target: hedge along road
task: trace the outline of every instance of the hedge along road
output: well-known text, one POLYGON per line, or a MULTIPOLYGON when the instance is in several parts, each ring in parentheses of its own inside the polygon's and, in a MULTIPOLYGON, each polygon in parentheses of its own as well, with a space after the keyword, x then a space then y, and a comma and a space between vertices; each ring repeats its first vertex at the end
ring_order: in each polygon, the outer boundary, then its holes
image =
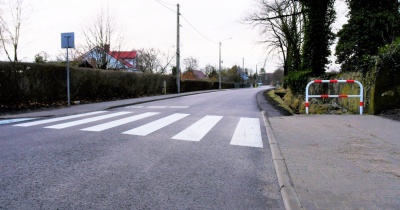
POLYGON ((8 209, 19 209, 38 208, 49 209, 80 208, 107 209, 142 208, 155 209, 159 208, 174 209, 200 208, 233 209, 284 209, 262 119, 256 100, 256 94, 262 89, 240 89, 188 96, 144 103, 111 109, 88 116, 83 116, 72 119, 40 123, 49 118, 1 126, 0 142, 1 168, 0 176, 4 187, 0 196, 0 207, 8 209))

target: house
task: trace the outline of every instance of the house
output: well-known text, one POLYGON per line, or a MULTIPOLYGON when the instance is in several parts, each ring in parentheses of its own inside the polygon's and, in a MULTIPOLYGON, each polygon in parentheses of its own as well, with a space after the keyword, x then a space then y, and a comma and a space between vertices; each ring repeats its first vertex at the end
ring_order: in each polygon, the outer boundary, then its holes
POLYGON ((127 51, 109 51, 109 45, 107 45, 103 48, 99 47, 95 47, 79 57, 77 60, 82 64, 78 65, 81 67, 88 67, 104 69, 126 70, 129 71, 137 71, 137 50, 127 51))
POLYGON ((182 79, 208 79, 208 78, 202 71, 198 70, 189 70, 185 72, 181 75, 182 79))

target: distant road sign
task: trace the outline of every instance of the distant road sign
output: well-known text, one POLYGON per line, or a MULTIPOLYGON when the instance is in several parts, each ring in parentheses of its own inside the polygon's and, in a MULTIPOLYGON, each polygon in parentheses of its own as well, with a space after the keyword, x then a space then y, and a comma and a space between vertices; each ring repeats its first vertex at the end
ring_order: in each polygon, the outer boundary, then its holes
POLYGON ((61 33, 61 47, 64 48, 74 48, 74 34, 73 32, 71 33, 61 33))

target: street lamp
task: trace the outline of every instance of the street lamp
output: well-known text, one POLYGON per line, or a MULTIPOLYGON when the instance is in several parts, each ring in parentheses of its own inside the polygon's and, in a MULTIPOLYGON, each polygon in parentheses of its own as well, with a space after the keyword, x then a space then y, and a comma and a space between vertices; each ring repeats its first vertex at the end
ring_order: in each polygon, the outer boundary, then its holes
MULTIPOLYGON (((221 62, 222 64, 221 57, 221 50, 222 42, 221 40, 219 43, 219 89, 221 89, 221 62)), ((231 37, 230 38, 223 40, 224 42, 225 41, 233 38, 231 37)))

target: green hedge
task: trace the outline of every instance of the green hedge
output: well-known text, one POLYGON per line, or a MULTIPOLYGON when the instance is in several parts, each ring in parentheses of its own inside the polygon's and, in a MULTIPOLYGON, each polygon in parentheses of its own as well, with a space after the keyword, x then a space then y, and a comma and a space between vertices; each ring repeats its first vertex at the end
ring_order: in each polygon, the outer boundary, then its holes
POLYGON ((289 73, 284 79, 284 86, 285 88, 289 87, 295 95, 296 94, 304 94, 306 86, 307 86, 309 77, 311 76, 311 71, 295 71, 293 72, 289 72, 289 73))
MULTIPOLYGON (((0 108, 20 108, 36 106, 42 106, 65 105, 67 97, 66 72, 66 67, 61 65, 0 62, 0 108)), ((70 87, 71 101, 92 102, 132 98, 162 94, 163 82, 166 81, 167 87, 166 94, 177 93, 176 77, 170 75, 148 74, 94 69, 76 68, 70 67, 70 87)), ((210 81, 185 80, 181 82, 181 92, 186 92, 203 90, 218 89, 218 84, 210 81)), ((223 83, 222 88, 233 88, 233 84, 227 83, 223 83)))
MULTIPOLYGON (((182 80, 181 83, 181 92, 187 92, 204 90, 219 89, 219 83, 206 80, 182 80)), ((221 87, 222 89, 226 89, 235 88, 234 83, 221 83, 221 87)))

